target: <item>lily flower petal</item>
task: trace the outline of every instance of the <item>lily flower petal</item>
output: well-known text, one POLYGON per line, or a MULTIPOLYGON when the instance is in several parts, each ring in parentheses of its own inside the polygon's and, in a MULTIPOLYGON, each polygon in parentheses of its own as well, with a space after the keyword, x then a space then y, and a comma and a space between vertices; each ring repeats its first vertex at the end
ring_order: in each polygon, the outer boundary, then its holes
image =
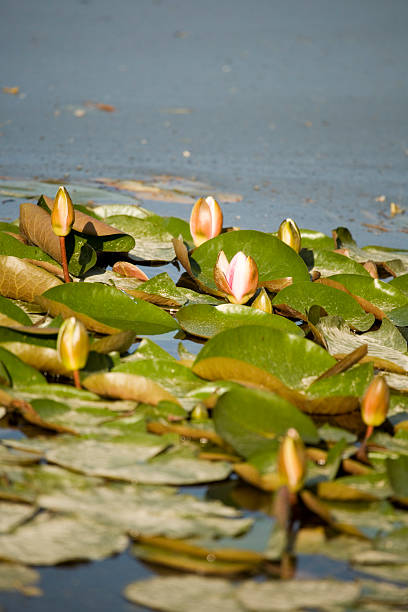
POLYGON ((190 230, 195 246, 199 246, 207 240, 220 234, 222 229, 223 220, 223 216, 221 208, 217 201, 211 196, 204 198, 199 198, 193 207, 190 218, 190 230))
POLYGON ((257 289, 258 281, 258 270, 255 261, 249 256, 247 256, 241 251, 235 254, 230 263, 229 263, 223 251, 221 251, 218 256, 214 271, 214 276, 215 282, 218 288, 225 293, 229 301, 236 304, 244 304, 253 296, 257 289))

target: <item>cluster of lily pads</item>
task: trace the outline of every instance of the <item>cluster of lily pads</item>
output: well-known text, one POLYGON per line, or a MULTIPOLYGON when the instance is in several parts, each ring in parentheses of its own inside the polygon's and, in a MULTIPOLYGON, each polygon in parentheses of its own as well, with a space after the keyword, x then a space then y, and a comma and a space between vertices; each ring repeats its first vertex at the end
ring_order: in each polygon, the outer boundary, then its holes
POLYGON ((222 211, 213 197, 199 198, 188 221, 159 216, 137 205, 72 206, 67 190, 60 189, 54 201, 42 195, 37 203, 23 203, 16 223, 0 223, 0 407, 3 428, 17 428, 21 434, 2 437, 0 447, 0 590, 11 583, 32 594, 39 576, 28 567, 100 559, 124 551, 132 540, 132 555, 151 564, 202 575, 176 575, 131 583, 124 593, 129 600, 161 610, 216 609, 243 611, 343 607, 352 610, 393 610, 408 606, 408 251, 374 246, 359 248, 346 228, 337 228, 330 237, 285 220, 276 233, 222 227, 222 211), (353 568, 358 579, 347 583, 305 575, 302 580, 286 581, 296 575, 296 556, 323 556, 353 568), (177 486, 209 484, 205 500, 178 491, 177 486), (247 577, 255 574, 271 578, 261 583, 247 577), (230 580, 238 575, 248 578, 238 585, 230 580))

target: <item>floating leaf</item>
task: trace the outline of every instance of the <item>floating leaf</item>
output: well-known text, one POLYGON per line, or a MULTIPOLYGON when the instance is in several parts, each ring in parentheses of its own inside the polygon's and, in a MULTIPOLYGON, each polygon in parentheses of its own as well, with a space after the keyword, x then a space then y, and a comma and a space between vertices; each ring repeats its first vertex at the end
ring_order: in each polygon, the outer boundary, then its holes
MULTIPOLYGON (((310 265, 312 265, 312 271, 318 271, 324 277, 339 273, 344 274, 351 274, 370 277, 369 273, 362 265, 343 255, 330 250, 315 249, 310 259, 310 265)), ((301 254, 308 263, 309 258, 301 252, 301 254)))
POLYGON ((141 300, 133 299, 116 289, 100 283, 66 283, 56 290, 48 291, 37 298, 38 303, 54 316, 61 314, 65 317, 75 316, 79 319, 90 329, 97 332, 110 334, 125 330, 133 331, 138 334, 158 334, 178 329, 178 323, 168 314, 157 307, 141 300))
POLYGON ((301 235, 301 244, 302 248, 311 249, 315 250, 316 249, 320 250, 324 249, 327 250, 331 250, 335 248, 335 244, 333 238, 326 235, 322 232, 304 228, 300 229, 301 235))
MULTIPOLYGON (((9 532, 13 530, 21 524, 22 524, 32 517, 37 511, 35 507, 24 504, 20 504, 4 501, 0 501, 0 532, 1 534, 9 532)), ((0 585, 1 583, 1 565, 0 563, 0 585)))
POLYGON ((33 565, 53 565, 69 561, 92 560, 102 559, 122 551, 127 547, 128 539, 119 530, 95 523, 68 517, 50 516, 46 514, 42 514, 29 523, 18 528, 13 534, 0 536, 0 555, 2 559, 33 565))
POLYGON ((246 531, 252 524, 251 519, 242 518, 240 512, 217 501, 209 501, 199 500, 190 495, 176 494, 175 489, 146 487, 139 485, 120 485, 116 483, 114 486, 101 486, 85 491, 75 490, 44 495, 39 498, 38 503, 44 508, 57 512, 63 512, 85 517, 100 524, 115 526, 123 531, 130 531, 136 535, 165 536, 173 538, 200 537, 234 537, 246 531))
POLYGON ((11 381, 11 386, 15 387, 33 384, 46 384, 46 379, 42 374, 32 367, 24 362, 11 352, 0 345, 0 363, 4 366, 11 381))
POLYGON ((32 325, 30 317, 13 301, 2 296, 0 296, 0 325, 8 326, 10 324, 12 325, 19 324, 24 326, 28 326, 32 325))
POLYGON ((28 245, 9 234, 0 231, 0 255, 8 255, 28 260, 29 263, 33 263, 43 267, 53 274, 62 274, 62 267, 46 253, 38 247, 28 245))
MULTIPOLYGON (((92 374, 84 379, 82 383, 85 388, 106 397, 117 398, 147 403, 155 405, 162 401, 168 401, 178 403, 177 398, 161 386, 146 376, 123 372, 109 372, 92 374)), ((130 362, 129 365, 133 363, 137 364, 139 362, 130 362)))
POLYGON ((402 455, 395 459, 388 458, 386 462, 388 476, 395 495, 408 498, 408 484, 407 480, 408 466, 408 455, 402 455))
POLYGON ((318 495, 324 499, 328 499, 345 501, 360 500, 367 501, 379 499, 386 499, 392 495, 392 489, 385 474, 370 474, 359 476, 346 476, 330 482, 321 482, 318 486, 318 495))
POLYGON ((398 289, 400 292, 404 293, 407 297, 408 299, 408 274, 403 274, 405 275, 402 275, 392 279, 389 284, 393 287, 398 289))
POLYGON ((269 448, 276 448, 280 436, 284 435, 290 427, 294 427, 303 439, 311 443, 318 443, 319 437, 312 420, 287 401, 276 394, 258 390, 243 389, 228 391, 219 398, 213 413, 214 422, 217 433, 229 443, 237 452, 245 457, 251 456, 254 452, 269 448))
POLYGON ((281 316, 269 314, 257 309, 251 308, 247 306, 231 304, 223 304, 215 307, 204 305, 188 305, 179 310, 176 317, 182 327, 186 332, 200 337, 209 338, 222 331, 244 325, 260 325, 279 329, 302 336, 303 332, 297 325, 281 316))
MULTIPOLYGON (((328 315, 335 315, 342 316, 346 321, 350 325, 361 331, 366 331, 371 327, 374 321, 374 315, 364 312, 363 308, 356 302, 353 297, 335 288, 316 283, 304 282, 298 282, 287 287, 279 292, 275 297, 272 302, 274 306, 286 305, 305 316, 306 316, 310 308, 315 305, 322 307, 328 315)), ((364 278, 359 275, 358 278, 364 278)))
POLYGON ((142 260, 167 261, 171 261, 175 256, 172 240, 172 235, 156 222, 155 217, 149 216, 141 219, 133 216, 121 215, 115 215, 105 218, 108 223, 132 236, 135 242, 134 246, 129 252, 129 256, 142 260))
POLYGON ((0 255, 0 294, 6 297, 23 300, 29 302, 35 301, 36 296, 50 288, 55 287, 63 283, 55 276, 44 270, 32 264, 13 256, 0 255))

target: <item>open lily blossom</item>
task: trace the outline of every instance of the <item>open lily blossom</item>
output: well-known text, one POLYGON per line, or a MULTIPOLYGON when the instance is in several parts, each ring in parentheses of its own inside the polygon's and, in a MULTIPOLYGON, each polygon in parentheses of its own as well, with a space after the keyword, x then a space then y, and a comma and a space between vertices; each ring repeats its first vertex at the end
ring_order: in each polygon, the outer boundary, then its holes
POLYGON ((223 216, 221 208, 217 201, 211 196, 204 198, 202 197, 197 200, 192 210, 190 218, 190 230, 195 246, 199 246, 206 241, 220 234, 222 229, 223 220, 223 216))
POLYGON ((244 304, 256 293, 258 282, 258 269, 256 263, 251 256, 246 256, 242 251, 235 254, 230 263, 224 252, 220 250, 214 270, 214 279, 217 286, 226 296, 231 303, 238 304, 244 304))

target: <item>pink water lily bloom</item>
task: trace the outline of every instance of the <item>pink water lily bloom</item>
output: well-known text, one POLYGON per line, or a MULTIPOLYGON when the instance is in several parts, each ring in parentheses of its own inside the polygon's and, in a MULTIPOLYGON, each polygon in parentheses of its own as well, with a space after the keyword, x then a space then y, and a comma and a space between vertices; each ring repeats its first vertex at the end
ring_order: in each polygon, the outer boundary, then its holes
POLYGON ((204 198, 199 198, 192 209, 190 220, 190 230, 195 246, 199 246, 206 241, 220 234, 222 229, 223 220, 223 216, 221 208, 217 201, 211 196, 204 198))
POLYGON ((242 251, 236 253, 229 263, 224 252, 220 250, 214 270, 214 278, 217 286, 221 291, 225 293, 229 301, 235 304, 244 304, 256 293, 258 282, 258 271, 256 263, 250 256, 246 256, 242 251))

